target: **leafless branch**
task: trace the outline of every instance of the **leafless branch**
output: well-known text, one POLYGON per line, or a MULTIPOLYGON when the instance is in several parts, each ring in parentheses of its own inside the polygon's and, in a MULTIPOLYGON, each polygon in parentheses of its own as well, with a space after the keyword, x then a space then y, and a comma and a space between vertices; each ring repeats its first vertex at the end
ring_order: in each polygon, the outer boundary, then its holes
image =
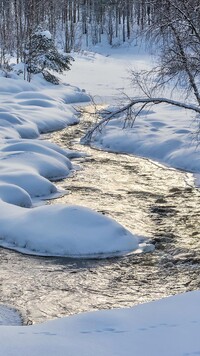
POLYGON ((82 143, 86 144, 90 143, 94 133, 98 130, 102 128, 102 126, 106 124, 117 117, 120 114, 127 113, 127 111, 129 116, 130 111, 134 106, 138 105, 142 105, 132 117, 132 127, 134 123, 136 118, 147 105, 156 105, 164 103, 165 104, 169 104, 178 107, 186 109, 197 113, 200 114, 200 107, 195 105, 185 103, 166 98, 158 97, 152 97, 150 98, 135 98, 131 100, 128 104, 123 106, 120 108, 115 110, 111 113, 105 116, 92 127, 85 135, 82 139, 82 143))

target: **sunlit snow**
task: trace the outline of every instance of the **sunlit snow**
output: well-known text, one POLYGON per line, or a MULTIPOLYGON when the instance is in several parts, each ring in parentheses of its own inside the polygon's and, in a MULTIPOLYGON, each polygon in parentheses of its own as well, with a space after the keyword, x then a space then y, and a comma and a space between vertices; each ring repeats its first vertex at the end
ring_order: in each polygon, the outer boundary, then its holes
POLYGON ((113 220, 84 207, 59 205, 38 207, 33 209, 28 209, 8 204, 0 201, 0 242, 1 246, 14 249, 21 252, 38 255, 50 256, 83 257, 81 258, 107 257, 121 255, 128 253, 138 248, 139 240, 119 224, 113 220))
POLYGON ((144 243, 140 244, 140 238, 133 235, 116 222, 109 218, 84 207, 59 205, 47 206, 35 206, 36 198, 49 199, 66 193, 57 189, 55 182, 71 175, 78 168, 69 159, 84 156, 79 152, 65 150, 50 142, 40 139, 38 135, 63 128, 69 125, 78 123, 78 119, 73 105, 88 102, 90 99, 86 93, 75 86, 61 84, 56 87, 47 83, 37 75, 31 84, 23 81, 16 76, 9 78, 2 78, 1 85, 3 93, 1 97, 0 123, 1 127, 0 142, 0 246, 13 249, 24 253, 48 256, 63 256, 77 258, 101 258, 122 255, 135 251, 143 251, 144 243))
MULTIPOLYGON (((135 47, 127 46, 112 49, 97 46, 98 54, 86 51, 72 55, 76 58, 72 70, 62 79, 64 83, 56 87, 46 83, 39 75, 30 83, 20 79, 16 73, 10 73, 10 78, 1 77, 0 86, 1 97, 0 106, 0 245, 25 253, 47 256, 87 257, 107 257, 126 254, 140 249, 140 237, 134 236, 115 221, 84 207, 59 205, 35 206, 35 198, 46 199, 60 194, 54 181, 69 176, 75 168, 70 159, 82 154, 62 149, 55 145, 41 139, 40 134, 60 129, 79 122, 73 105, 88 103, 90 99, 86 92, 94 96, 98 103, 106 103, 119 105, 123 92, 134 97, 128 78, 129 74, 128 70, 134 66, 144 68, 151 62, 144 53, 140 55, 135 47)), ((200 292, 193 292, 128 309, 105 311, 79 315, 29 327, 9 327, 0 326, 1 344, 1 355, 21 356, 46 354, 50 355, 115 356, 148 356, 187 356, 200 354, 199 329, 200 318, 199 309, 200 292)), ((165 105, 150 112, 140 115, 132 129, 122 130, 118 121, 114 120, 95 136, 93 144, 106 150, 126 152, 151 158, 173 166, 196 172, 198 182, 200 170, 199 148, 193 140, 196 124, 184 110, 173 109, 165 105)), ((0 307, 0 316, 1 324, 7 324, 6 311, 0 307)), ((19 64, 14 70, 21 69, 19 64)))
MULTIPOLYGON (((198 121, 195 116, 195 114, 180 108, 170 106, 170 105, 163 104, 154 106, 150 111, 143 110, 137 118, 132 128, 126 123, 127 128, 123 130, 124 124, 123 115, 117 119, 113 119, 110 123, 104 126, 93 135, 92 145, 108 151, 128 153, 150 158, 173 167, 182 169, 196 173, 195 177, 198 185, 200 172, 200 147, 197 143, 198 121)), ((93 97, 95 102, 100 104, 105 103, 109 105, 108 109, 111 110, 118 108, 128 99, 124 94, 130 97, 136 97, 140 95, 131 85, 131 80, 130 69, 147 69, 151 67, 152 58, 139 46, 124 45, 123 47, 111 48, 104 44, 95 46, 96 53, 86 51, 81 53, 73 54, 75 61, 73 65, 74 69, 69 74, 70 83, 77 85, 78 83, 90 93, 93 97)), ((181 92, 176 94, 180 100, 184 100, 181 92)))
POLYGON ((200 351, 199 329, 200 319, 200 311, 199 304, 200 292, 196 291, 141 305, 128 309, 121 309, 80 314, 78 315, 52 321, 37 325, 25 327, 15 326, 9 328, 2 326, 0 328, 1 342, 1 351, 2 355, 16 356, 16 355, 25 356, 47 355, 52 356, 58 355, 63 356, 69 355, 74 356, 80 355, 85 356, 131 356, 135 355, 140 356, 186 356, 199 355, 200 351))

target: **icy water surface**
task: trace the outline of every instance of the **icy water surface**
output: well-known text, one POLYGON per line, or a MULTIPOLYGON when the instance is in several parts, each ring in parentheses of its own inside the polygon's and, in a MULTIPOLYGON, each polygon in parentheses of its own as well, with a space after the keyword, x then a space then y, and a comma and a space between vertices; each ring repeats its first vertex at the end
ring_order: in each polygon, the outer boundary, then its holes
POLYGON ((81 150, 91 156, 73 162, 83 167, 74 176, 58 183, 59 186, 68 190, 69 194, 55 201, 48 203, 78 204, 86 206, 112 217, 136 234, 147 236, 155 246, 155 251, 151 253, 104 260, 72 260, 64 258, 51 258, 24 256, 16 252, 0 249, 0 259, 1 263, 0 276, 0 303, 12 305, 24 312, 30 323, 41 322, 45 320, 90 310, 127 307, 137 304, 161 298, 166 296, 200 288, 200 238, 199 229, 200 207, 200 191, 193 186, 192 175, 166 168, 156 163, 141 158, 120 154, 107 153, 79 145, 78 141, 88 123, 86 122, 51 135, 51 141, 55 142, 64 147, 81 150))

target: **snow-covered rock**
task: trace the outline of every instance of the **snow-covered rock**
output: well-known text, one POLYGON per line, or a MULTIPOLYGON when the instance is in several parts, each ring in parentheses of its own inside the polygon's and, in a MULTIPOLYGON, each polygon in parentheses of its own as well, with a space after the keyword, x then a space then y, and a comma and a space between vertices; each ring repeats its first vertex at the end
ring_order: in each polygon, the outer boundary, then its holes
POLYGON ((113 220, 103 215, 86 208, 75 206, 58 205, 37 207, 33 209, 28 209, 8 204, 2 201, 0 204, 0 245, 9 248, 25 253, 47 256, 63 256, 77 258, 98 258, 122 255, 133 252, 139 248, 139 238, 134 236, 119 224, 113 220))
POLYGON ((14 184, 0 183, 0 199, 4 201, 5 202, 19 206, 29 208, 32 206, 32 201, 30 196, 25 190, 14 184))

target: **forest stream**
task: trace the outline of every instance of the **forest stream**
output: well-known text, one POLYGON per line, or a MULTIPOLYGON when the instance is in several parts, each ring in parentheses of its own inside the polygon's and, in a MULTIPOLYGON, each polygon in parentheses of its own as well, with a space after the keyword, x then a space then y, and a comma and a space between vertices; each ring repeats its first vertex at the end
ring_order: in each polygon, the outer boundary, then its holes
POLYGON ((195 188, 191 174, 168 168, 155 162, 139 157, 122 154, 109 153, 85 146, 80 145, 79 141, 89 124, 90 118, 86 115, 80 124, 49 135, 49 139, 61 146, 87 153, 86 157, 73 160, 73 164, 80 165, 80 169, 71 177, 59 182, 58 186, 69 193, 58 199, 46 202, 50 204, 74 204, 88 207, 113 218, 134 233, 147 237, 155 247, 155 252, 129 255, 124 257, 98 260, 76 260, 65 258, 49 258, 29 256, 0 248, 0 289, 0 303, 15 306, 25 317, 25 322, 32 323, 42 322, 46 320, 92 310, 128 307, 172 295, 200 288, 200 235, 199 230, 200 208, 200 190, 195 188))

